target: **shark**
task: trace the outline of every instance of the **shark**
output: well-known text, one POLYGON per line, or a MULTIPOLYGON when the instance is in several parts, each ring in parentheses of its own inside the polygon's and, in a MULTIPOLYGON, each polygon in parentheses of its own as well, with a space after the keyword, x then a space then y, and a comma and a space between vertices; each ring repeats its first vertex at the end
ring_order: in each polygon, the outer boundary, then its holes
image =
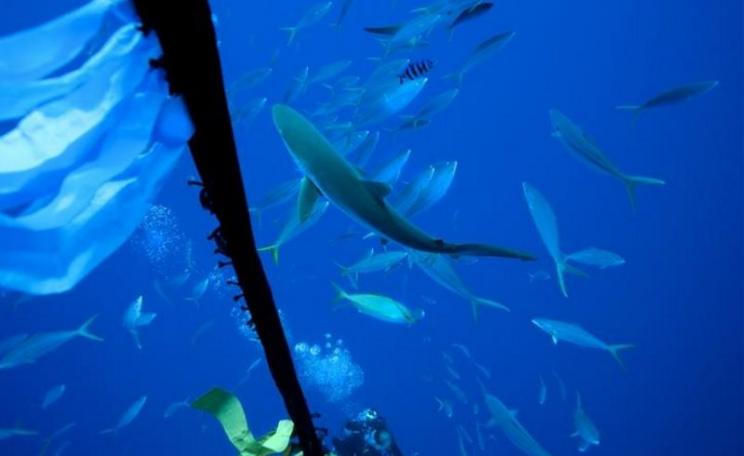
POLYGON ((301 187, 301 196, 305 201, 298 204, 299 217, 301 221, 307 218, 315 200, 322 195, 353 219, 365 225, 388 239, 414 250, 451 255, 503 257, 524 260, 535 260, 533 256, 527 253, 494 245, 474 243, 453 243, 434 237, 413 224, 394 209, 385 199, 391 190, 389 185, 364 178, 364 174, 334 149, 326 138, 301 114, 287 105, 277 104, 272 107, 273 121, 289 152, 304 176, 301 187))

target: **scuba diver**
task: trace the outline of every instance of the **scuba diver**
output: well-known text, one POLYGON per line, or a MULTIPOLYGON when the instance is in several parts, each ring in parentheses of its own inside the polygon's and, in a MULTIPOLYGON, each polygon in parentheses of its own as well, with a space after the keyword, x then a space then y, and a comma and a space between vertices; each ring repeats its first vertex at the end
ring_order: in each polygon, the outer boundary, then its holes
POLYGON ((383 418, 373 409, 365 409, 346 423, 343 430, 343 436, 331 439, 337 456, 403 456, 394 440, 383 418))

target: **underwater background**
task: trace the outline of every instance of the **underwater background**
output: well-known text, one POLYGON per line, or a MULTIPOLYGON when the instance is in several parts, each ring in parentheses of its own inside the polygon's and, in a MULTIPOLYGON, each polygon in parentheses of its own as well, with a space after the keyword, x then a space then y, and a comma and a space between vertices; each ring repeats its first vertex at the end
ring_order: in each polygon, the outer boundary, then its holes
MULTIPOLYGON (((535 263, 485 258, 454 260, 455 269, 475 294, 503 303, 512 311, 484 308, 475 323, 468 301, 437 285, 418 269, 405 264, 359 278, 359 291, 379 293, 425 311, 425 317, 411 325, 386 324, 334 303, 334 283, 353 291, 335 263, 348 265, 383 245, 332 205, 318 222, 281 248, 278 265, 265 253, 263 259, 312 411, 323 414, 316 422, 336 435, 346 420, 368 406, 381 411, 404 455, 460 455, 461 427, 472 436, 488 420, 478 381, 517 413, 520 421, 551 455, 577 453, 573 422, 577 395, 601 433, 601 444, 587 451, 605 455, 744 455, 744 239, 742 3, 738 1, 568 1, 495 2, 493 10, 454 29, 451 40, 446 30, 433 30, 426 45, 401 55, 436 61, 425 88, 403 113, 413 114, 425 100, 457 85, 443 76, 456 70, 480 41, 498 32, 516 32, 508 44, 465 75, 455 100, 421 129, 395 131, 397 115, 372 128, 381 135, 371 162, 374 167, 404 150, 413 150, 400 181, 409 181, 432 162, 458 161, 452 186, 439 204, 414 218, 418 224, 446 239, 487 241, 526 250, 540 257, 535 263), (553 263, 540 240, 523 195, 523 181, 540 190, 555 211, 562 245, 568 253, 593 245, 620 254, 627 262, 619 267, 588 270, 590 278, 567 275, 568 299, 557 288, 553 263), (551 134, 550 109, 558 109, 588 132, 621 169, 662 178, 667 185, 639 188, 633 209, 620 182, 581 163, 551 134), (636 347, 623 353, 624 370, 608 354, 557 343, 531 323, 533 317, 575 322, 609 343, 631 343, 636 347), (634 115, 614 109, 683 83, 718 79, 716 89, 684 103, 634 115), (451 416, 439 408, 437 398, 453 406, 451 416), (547 390, 544 404, 539 404, 541 378, 547 390), (467 404, 455 397, 461 389, 467 404)), ((215 269, 218 259, 206 237, 216 223, 198 204, 198 190, 185 184, 197 172, 185 153, 136 232, 128 242, 69 293, 28 298, 9 291, 2 294, 0 341, 15 334, 75 328, 97 313, 92 331, 105 341, 75 340, 34 364, 0 370, 0 428, 19 426, 39 431, 37 436, 0 440, 0 455, 40 454, 44 439, 69 423, 77 424, 49 446, 74 455, 235 454, 212 418, 185 407, 164 418, 168 405, 197 397, 217 384, 238 394, 252 426, 260 435, 286 416, 256 341, 225 284, 230 268, 215 269), (142 294, 145 311, 158 313, 152 324, 140 330, 141 350, 121 324, 126 309, 142 294), (112 435, 99 433, 114 426, 125 409, 143 395, 149 399, 134 422, 112 435), (64 396, 45 410, 40 406, 48 389, 65 383, 64 396)), ((250 106, 258 96, 269 100, 253 120, 234 123, 249 202, 256 205, 272 188, 300 175, 272 123, 269 106, 281 101, 299 73, 342 59, 353 61, 344 74, 368 77, 384 49, 363 27, 404 22, 423 1, 355 0, 337 28, 341 0, 318 22, 299 31, 290 45, 280 28, 296 23, 317 1, 212 1, 227 89, 251 70, 272 67, 264 81, 228 92, 232 107, 250 106)), ((77 0, 3 0, 0 36, 39 24, 83 4, 77 0)), ((273 243, 294 205, 288 204, 253 218, 259 246, 273 243)), ((484 448, 464 438, 467 454, 520 454, 497 429, 484 430, 484 448)), ((316 83, 290 104, 307 113, 329 98, 330 90, 316 83)))

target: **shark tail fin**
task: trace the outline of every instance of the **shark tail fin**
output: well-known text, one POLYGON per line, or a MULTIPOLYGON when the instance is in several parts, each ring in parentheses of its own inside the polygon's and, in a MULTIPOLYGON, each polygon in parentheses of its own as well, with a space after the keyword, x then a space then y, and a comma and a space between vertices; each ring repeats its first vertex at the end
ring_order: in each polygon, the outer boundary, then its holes
POLYGON ((611 345, 607 348, 613 357, 620 365, 624 370, 626 367, 619 355, 619 352, 625 350, 630 349, 636 347, 632 344, 618 344, 614 345, 611 345))
POLYGON ((494 308, 510 312, 510 309, 506 306, 502 304, 488 299, 472 296, 470 299, 474 320, 478 323, 480 312, 480 307, 485 306, 494 308))
POLYGON ((275 264, 279 264, 279 251, 280 245, 278 244, 273 244, 268 246, 262 247, 257 249, 258 252, 270 252, 272 256, 272 258, 275 264))
POLYGON ((79 336, 87 338, 96 341, 103 341, 103 338, 97 336, 89 331, 90 327, 97 317, 99 315, 95 315, 90 318, 78 328, 76 332, 79 336))
POLYGON ((632 207, 635 209, 636 205, 635 200, 635 190, 638 185, 665 185, 665 181, 652 177, 638 176, 624 175, 623 179, 630 202, 632 207))
POLYGON ((288 36, 287 46, 290 46, 294 40, 296 36, 298 29, 297 27, 281 27, 280 30, 287 32, 288 36))

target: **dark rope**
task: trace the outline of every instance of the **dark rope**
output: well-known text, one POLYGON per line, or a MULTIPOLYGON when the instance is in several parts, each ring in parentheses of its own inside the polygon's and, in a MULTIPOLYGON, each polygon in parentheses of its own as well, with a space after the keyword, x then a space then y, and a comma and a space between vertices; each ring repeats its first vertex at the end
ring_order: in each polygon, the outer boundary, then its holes
POLYGON ((133 0, 135 7, 142 21, 145 32, 156 31, 163 51, 163 57, 153 64, 165 69, 171 92, 182 96, 195 126, 195 133, 189 143, 192 156, 202 180, 201 203, 217 217, 220 226, 212 235, 217 244, 218 252, 230 258, 252 318, 252 323, 264 348, 268 365, 276 385, 282 396, 305 456, 323 456, 323 450, 296 373, 289 348, 263 267, 257 253, 246 200, 223 82, 219 55, 208 0, 133 0))

